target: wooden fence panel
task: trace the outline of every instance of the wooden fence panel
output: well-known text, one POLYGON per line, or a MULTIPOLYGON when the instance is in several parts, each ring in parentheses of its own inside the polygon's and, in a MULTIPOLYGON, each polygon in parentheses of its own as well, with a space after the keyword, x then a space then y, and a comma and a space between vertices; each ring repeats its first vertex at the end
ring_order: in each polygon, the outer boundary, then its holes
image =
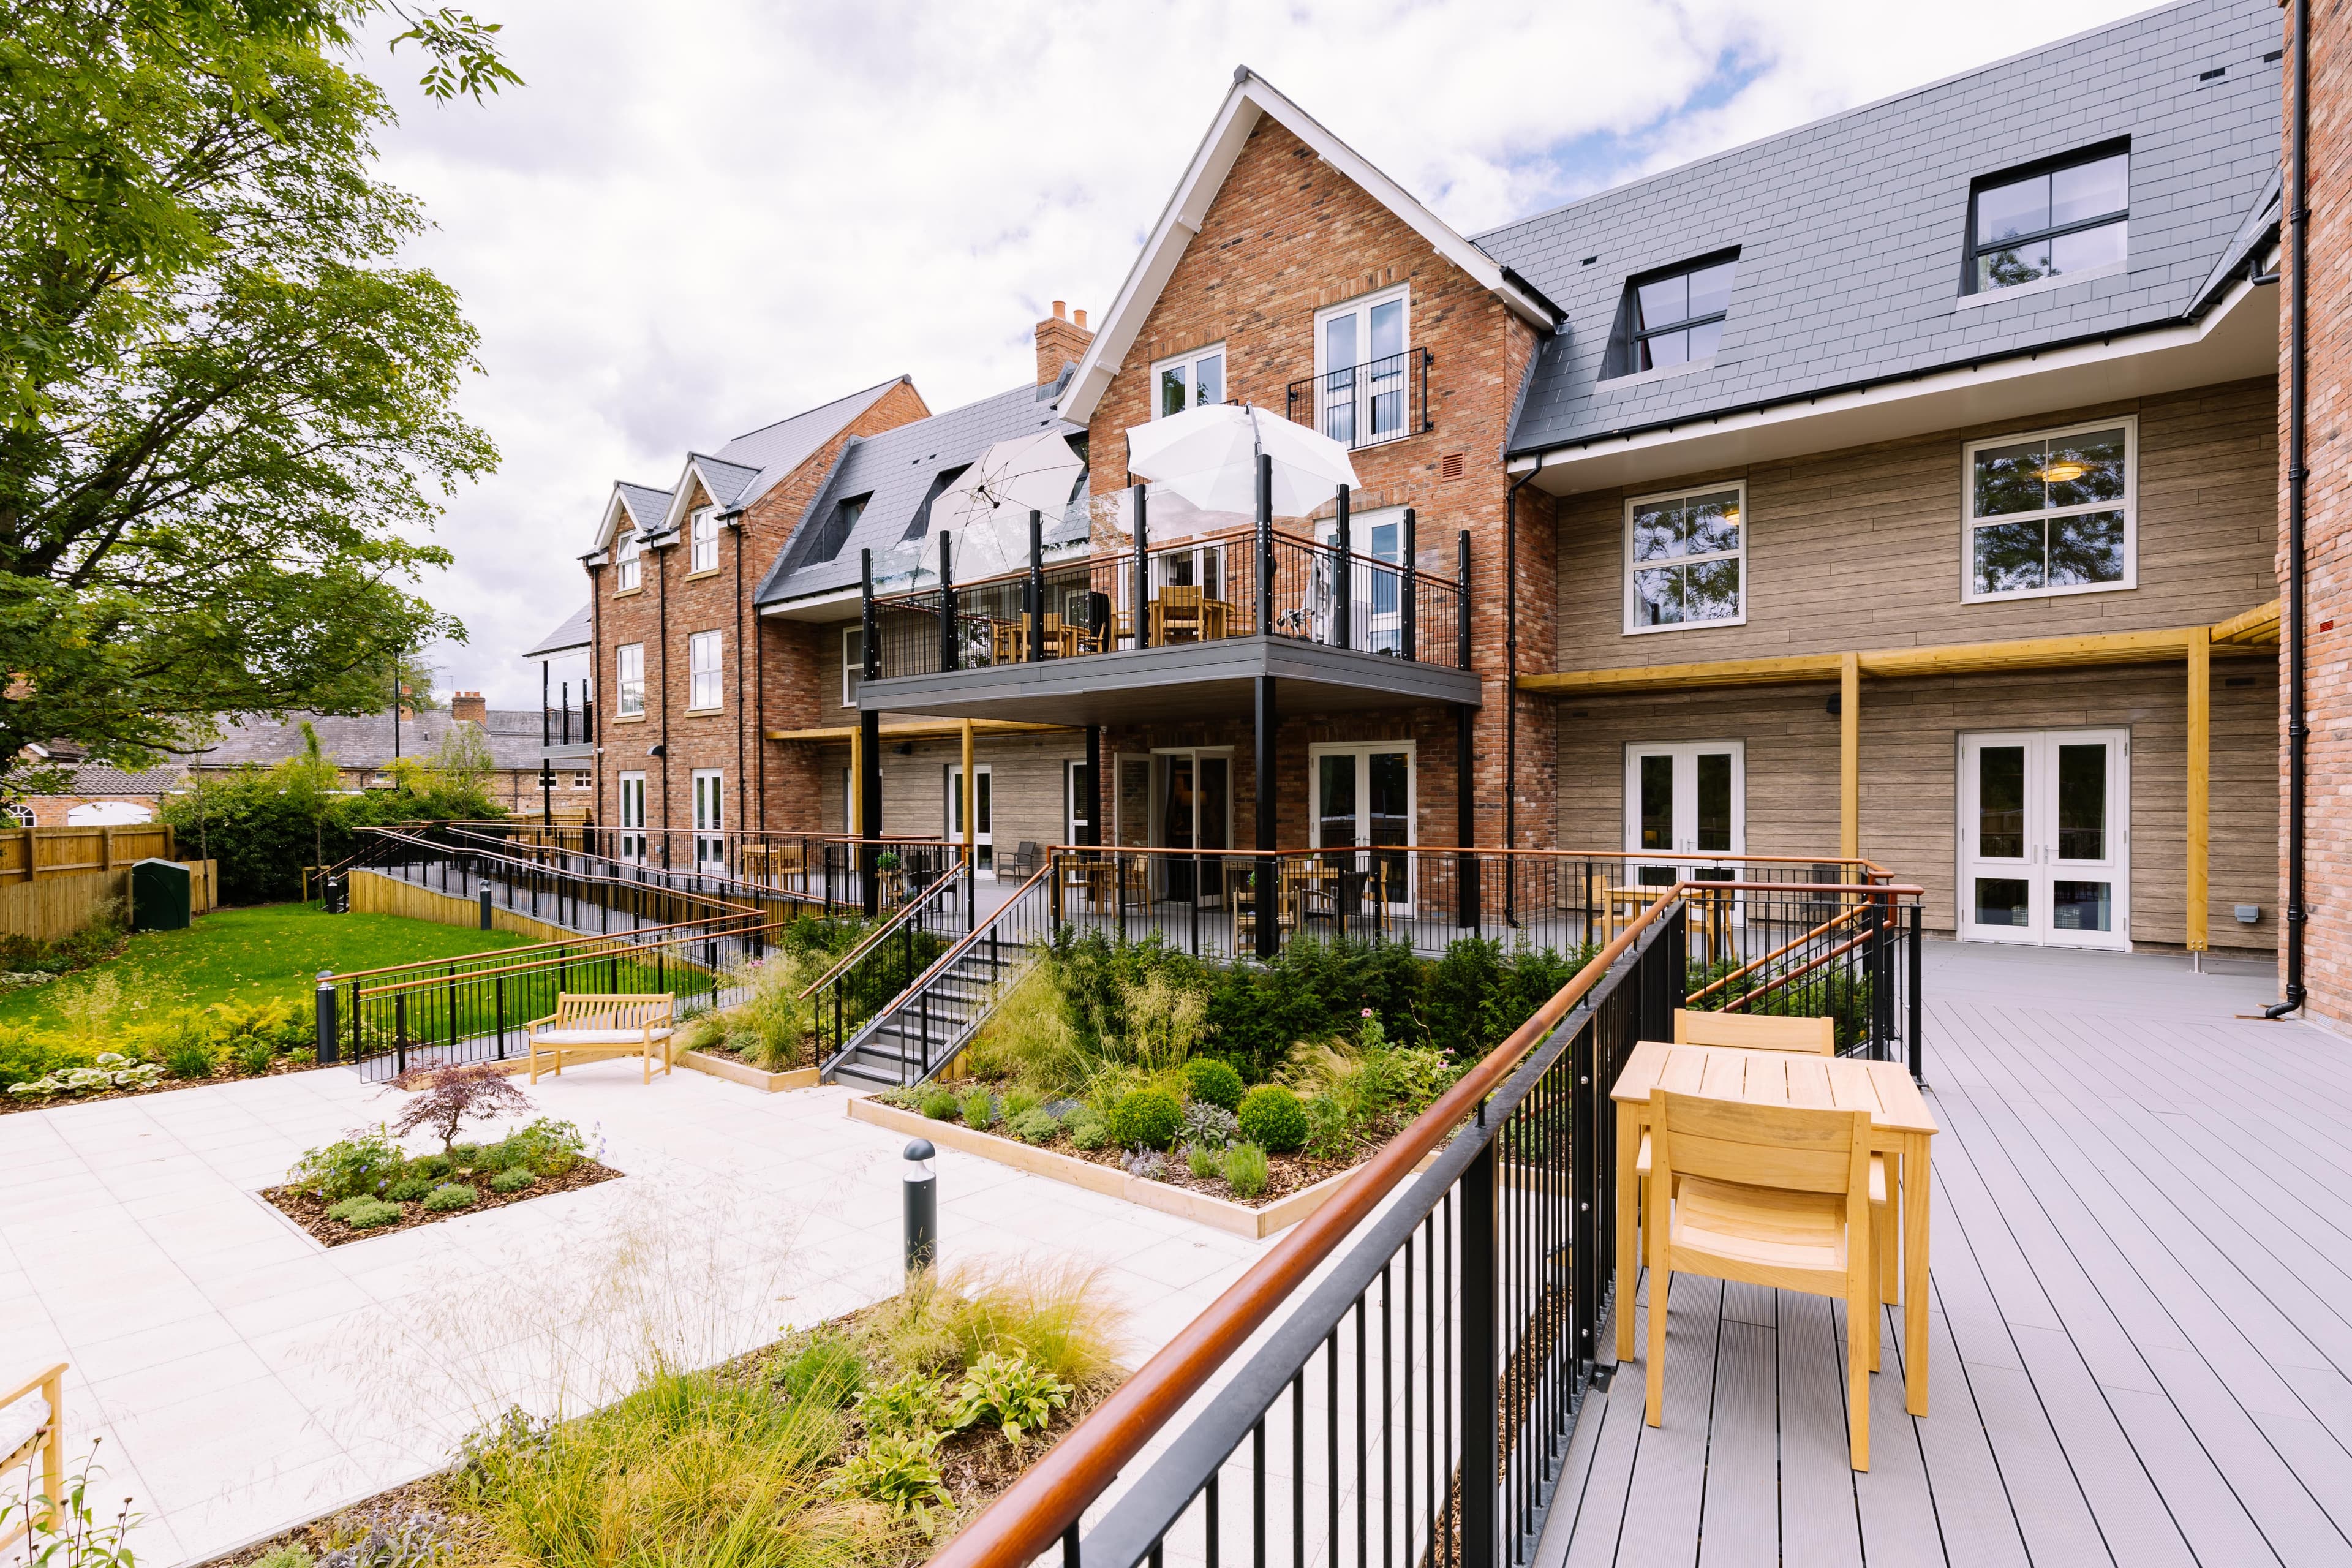
POLYGON ((100 826, 25 827, 0 829, 0 883, 20 883, 93 872, 110 872, 142 858, 177 859, 174 831, 168 824, 152 823, 100 826))

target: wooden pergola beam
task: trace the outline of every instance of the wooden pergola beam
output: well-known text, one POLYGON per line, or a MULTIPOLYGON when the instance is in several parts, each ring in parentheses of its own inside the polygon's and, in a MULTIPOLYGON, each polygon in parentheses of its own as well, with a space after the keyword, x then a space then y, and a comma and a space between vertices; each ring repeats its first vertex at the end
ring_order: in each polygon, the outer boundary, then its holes
MULTIPOLYGON (((939 721, 880 726, 879 734, 885 739, 943 738, 960 736, 968 725, 975 734, 1076 732, 1082 726, 1001 720, 944 720, 939 721)), ((764 738, 775 742, 833 742, 855 740, 859 731, 856 724, 769 731, 764 738)))

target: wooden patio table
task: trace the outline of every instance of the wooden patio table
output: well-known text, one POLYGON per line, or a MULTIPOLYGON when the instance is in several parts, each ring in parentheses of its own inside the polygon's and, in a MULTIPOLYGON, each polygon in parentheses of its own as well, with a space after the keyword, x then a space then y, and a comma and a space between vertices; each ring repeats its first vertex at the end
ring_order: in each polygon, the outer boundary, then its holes
POLYGON ((1930 1141, 1938 1129, 1919 1090, 1901 1063, 1641 1041, 1612 1089, 1617 1115, 1615 1291, 1618 1360, 1633 1360, 1637 1224, 1635 1164, 1642 1138, 1649 1126, 1652 1089, 1743 1102, 1810 1109, 1869 1110, 1872 1119, 1872 1149, 1886 1159, 1888 1184, 1899 1187, 1906 1410, 1915 1416, 1927 1414, 1927 1337, 1930 1141))

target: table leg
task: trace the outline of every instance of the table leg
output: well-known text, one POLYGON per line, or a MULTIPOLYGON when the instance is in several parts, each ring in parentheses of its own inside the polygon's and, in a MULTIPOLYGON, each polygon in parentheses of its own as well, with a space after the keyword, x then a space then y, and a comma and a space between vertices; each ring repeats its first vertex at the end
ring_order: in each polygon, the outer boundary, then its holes
POLYGON ((1615 1276, 1616 1352, 1619 1363, 1630 1362, 1634 1356, 1634 1294, 1636 1287, 1637 1216, 1635 1163, 1641 1135, 1635 1106, 1621 1103, 1616 1107, 1617 1123, 1615 1229, 1615 1276))
POLYGON ((1928 1320, 1930 1172, 1927 1136, 1916 1134, 1908 1137, 1902 1162, 1905 1341, 1907 1412, 1916 1416, 1927 1416, 1928 1403, 1928 1320))

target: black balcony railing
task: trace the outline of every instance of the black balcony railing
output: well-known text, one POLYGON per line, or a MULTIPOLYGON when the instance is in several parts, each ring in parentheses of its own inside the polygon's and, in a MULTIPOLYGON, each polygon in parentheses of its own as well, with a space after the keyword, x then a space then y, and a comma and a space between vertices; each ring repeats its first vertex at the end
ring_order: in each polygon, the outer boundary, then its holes
POLYGON ((558 699, 551 702, 542 699, 542 747, 564 747, 592 743, 594 740, 594 703, 584 690, 575 703, 567 683, 558 699))
POLYGON ((1432 428, 1427 389, 1431 353, 1426 349, 1413 349, 1287 384, 1285 414, 1291 421, 1314 427, 1328 437, 1353 449, 1397 440, 1432 428))

